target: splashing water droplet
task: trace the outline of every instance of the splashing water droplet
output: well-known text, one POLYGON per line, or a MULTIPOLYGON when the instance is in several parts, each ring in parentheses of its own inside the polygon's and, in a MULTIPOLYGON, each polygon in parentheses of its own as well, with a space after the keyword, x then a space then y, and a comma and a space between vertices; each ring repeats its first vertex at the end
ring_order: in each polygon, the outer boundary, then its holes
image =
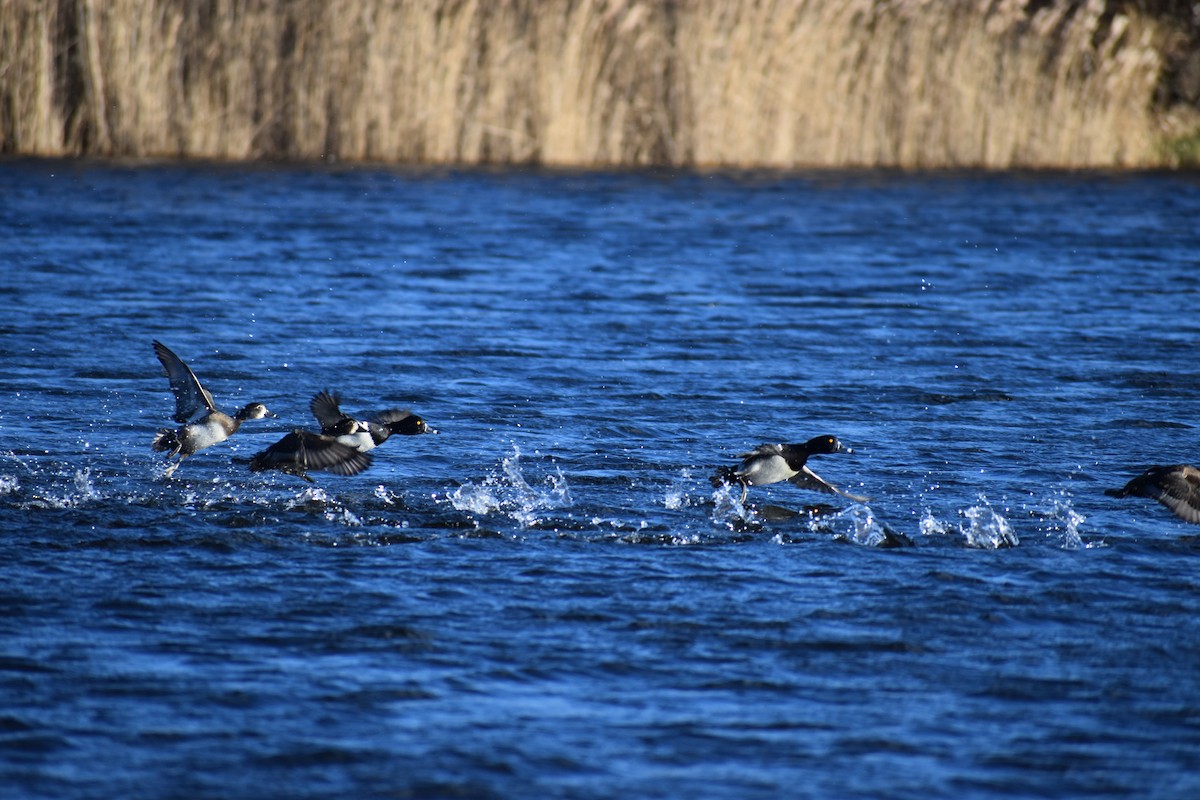
POLYGON ((501 461, 501 474, 492 474, 479 484, 465 483, 446 497, 455 509, 479 516, 497 512, 504 513, 524 527, 531 527, 539 522, 537 511, 567 507, 573 504, 568 484, 560 469, 545 477, 545 487, 532 486, 524 475, 519 448, 514 445, 512 454, 501 461))
POLYGON ((967 546, 984 549, 997 549, 1007 547, 1017 547, 1019 540, 1006 518, 990 507, 985 497, 980 496, 980 505, 970 507, 962 512, 968 523, 961 529, 967 541, 967 546))

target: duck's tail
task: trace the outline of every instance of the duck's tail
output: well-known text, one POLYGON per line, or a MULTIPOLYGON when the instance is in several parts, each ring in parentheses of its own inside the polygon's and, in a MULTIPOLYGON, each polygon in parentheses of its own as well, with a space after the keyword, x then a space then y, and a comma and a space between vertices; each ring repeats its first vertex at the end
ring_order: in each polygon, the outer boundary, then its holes
POLYGON ((181 443, 176 431, 172 429, 162 429, 157 432, 151 444, 152 450, 160 452, 169 451, 170 456, 177 455, 181 449, 181 443))
POLYGON ((740 486, 745 486, 745 482, 737 473, 737 468, 732 466, 720 466, 711 479, 711 483, 714 488, 718 488, 723 485, 740 486))

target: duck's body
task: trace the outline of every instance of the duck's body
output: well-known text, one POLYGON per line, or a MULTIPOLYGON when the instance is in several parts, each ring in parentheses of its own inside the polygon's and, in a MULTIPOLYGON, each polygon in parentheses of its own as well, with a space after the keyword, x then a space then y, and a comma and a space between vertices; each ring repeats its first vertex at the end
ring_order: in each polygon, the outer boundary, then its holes
POLYGON ((438 432, 428 426, 422 418, 406 410, 390 409, 373 415, 367 419, 358 419, 344 413, 340 410, 340 397, 325 390, 312 397, 310 408, 321 427, 321 433, 365 453, 373 449, 395 434, 412 435, 438 432))
POLYGON ((1181 464, 1166 466, 1153 466, 1131 480, 1123 488, 1106 490, 1107 495, 1117 497, 1140 496, 1156 500, 1169 509, 1179 518, 1189 523, 1200 524, 1200 469, 1190 465, 1181 464))
POLYGON ((186 457, 224 441, 237 432, 242 421, 273 416, 262 403, 249 403, 232 417, 217 409, 210 393, 204 389, 192 371, 177 355, 159 341, 153 341, 153 348, 162 365, 176 401, 175 421, 182 424, 179 428, 159 430, 151 444, 153 450, 168 453, 168 458, 179 457, 167 469, 165 475, 171 476, 186 457))
POLYGON ((752 451, 738 455, 743 461, 739 467, 720 467, 713 479, 714 485, 737 484, 742 487, 742 503, 746 499, 748 486, 758 486, 787 481, 800 488, 836 494, 858 502, 866 502, 867 498, 845 492, 816 475, 807 465, 808 458, 813 455, 851 451, 834 436, 827 435, 814 438, 802 444, 761 444, 752 451))
POLYGON ((344 476, 355 475, 371 465, 372 456, 330 436, 296 429, 271 446, 252 457, 249 470, 256 472, 276 470, 297 476, 310 481, 307 471, 323 471, 344 476))

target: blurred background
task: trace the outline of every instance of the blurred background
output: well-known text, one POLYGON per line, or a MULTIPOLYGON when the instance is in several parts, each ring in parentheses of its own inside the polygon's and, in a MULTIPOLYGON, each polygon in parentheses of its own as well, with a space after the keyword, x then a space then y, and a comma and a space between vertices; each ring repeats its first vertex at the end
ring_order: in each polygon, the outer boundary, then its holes
POLYGON ((1200 5, 1189 0, 808 0, 694 0, 666 3, 631 0, 445 0, 103 0, 0 0, 0 153, 52 156, 75 155, 156 158, 352 160, 373 162, 593 166, 653 165, 750 168, 869 167, 1093 168, 1194 166, 1200 159, 1200 5))

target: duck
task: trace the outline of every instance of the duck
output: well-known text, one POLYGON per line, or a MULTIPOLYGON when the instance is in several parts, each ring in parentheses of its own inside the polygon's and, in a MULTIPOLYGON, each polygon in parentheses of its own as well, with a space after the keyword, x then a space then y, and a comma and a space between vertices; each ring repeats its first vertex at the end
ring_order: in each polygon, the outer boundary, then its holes
POLYGON ((751 451, 737 455, 743 461, 739 467, 720 467, 712 479, 713 487, 731 484, 740 485, 742 489, 741 502, 745 502, 749 486, 757 486, 787 481, 800 488, 836 494, 857 502, 867 502, 868 498, 843 491, 816 475, 805 463, 812 455, 853 452, 832 435, 821 435, 800 444, 761 444, 751 451))
POLYGON ((1106 490, 1104 494, 1115 497, 1139 496, 1156 500, 1185 522, 1200 525, 1200 469, 1187 464, 1152 466, 1120 488, 1106 490))
POLYGON ((368 468, 372 462, 372 455, 330 436, 300 429, 296 429, 272 445, 251 458, 249 469, 254 472, 276 470, 302 478, 309 482, 313 482, 307 471, 324 471, 343 476, 352 476, 368 468))
POLYGON ((268 410, 264 404, 257 402, 248 403, 231 417, 218 409, 210 392, 203 388, 193 372, 176 354, 156 339, 152 344, 155 353, 162 366, 175 398, 174 422, 181 423, 180 427, 159 429, 151 443, 152 451, 168 452, 168 458, 177 457, 177 461, 169 465, 163 476, 170 478, 186 457, 224 441, 237 432, 242 422, 277 416, 268 410))
POLYGON ((342 412, 340 408, 340 396, 327 390, 314 395, 310 403, 310 409, 320 425, 322 434, 336 439, 363 452, 371 451, 393 435, 400 434, 404 435, 437 434, 437 430, 429 427, 425 420, 407 410, 391 409, 377 413, 366 419, 358 419, 342 412))

